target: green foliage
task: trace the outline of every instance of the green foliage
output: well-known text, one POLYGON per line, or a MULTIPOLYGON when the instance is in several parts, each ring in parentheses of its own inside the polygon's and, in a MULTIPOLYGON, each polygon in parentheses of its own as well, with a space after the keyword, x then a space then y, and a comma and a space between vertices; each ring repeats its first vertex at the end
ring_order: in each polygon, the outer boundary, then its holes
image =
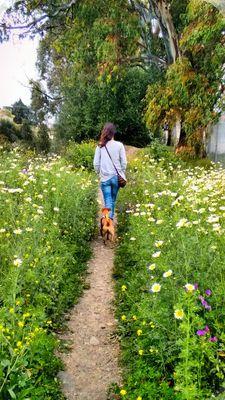
POLYGON ((20 130, 21 138, 26 142, 32 144, 33 140, 33 136, 32 129, 30 123, 27 119, 25 119, 22 121, 22 125, 20 130))
MULTIPOLYGON (((142 151, 137 159, 131 163, 128 178, 130 184, 120 195, 118 208, 122 211, 119 215, 119 246, 117 250, 114 275, 117 280, 117 315, 121 340, 122 360, 124 367, 123 388, 126 392, 121 398, 135 400, 139 397, 143 399, 152 399, 206 400, 216 397, 224 390, 224 311, 224 279, 224 229, 225 229, 223 200, 225 196, 223 184, 224 170, 212 168, 206 170, 202 167, 188 168, 187 164, 171 163, 171 155, 161 148, 159 154, 155 148, 142 151)), ((117 388, 116 393, 120 393, 121 388, 117 388)))
POLYGON ((181 51, 183 55, 172 65, 168 69, 162 81, 149 86, 146 97, 147 103, 145 118, 147 126, 156 134, 160 128, 165 122, 169 123, 171 130, 177 120, 181 120, 183 137, 190 146, 195 147, 195 152, 200 155, 204 128, 211 122, 214 121, 219 117, 215 110, 215 105, 219 103, 222 108, 221 95, 219 88, 223 78, 223 70, 222 66, 225 61, 225 55, 223 31, 225 27, 224 17, 213 6, 201 1, 190 1, 188 7, 188 11, 186 15, 186 25, 183 30, 180 42, 181 51))
POLYGON ((62 138, 73 139, 79 142, 88 139, 97 139, 104 124, 108 121, 113 121, 116 125, 120 134, 118 139, 128 144, 139 146, 143 146, 150 142, 149 133, 142 121, 142 114, 144 106, 142 100, 144 97, 147 85, 150 79, 147 73, 138 68, 120 74, 115 69, 113 73, 105 76, 104 80, 94 82, 93 80, 85 78, 81 73, 76 80, 70 83, 71 86, 65 88, 65 100, 61 110, 56 128, 58 135, 62 138))
POLYGON ((46 124, 44 123, 40 123, 38 128, 37 137, 37 149, 40 151, 46 152, 47 153, 50 149, 50 144, 51 146, 49 135, 48 128, 46 124))
MULTIPOLYGON (((13 115, 11 111, 10 112, 11 108, 9 106, 10 110, 3 109, 2 111, 2 115, 0 115, 0 134, 7 138, 10 142, 14 142, 18 140, 22 140, 23 142, 28 144, 31 145, 33 141, 33 135, 32 131, 31 122, 26 118, 22 118, 22 117, 19 119, 20 112, 18 110, 18 114, 17 117, 13 119, 13 115), (15 120, 20 121, 20 123, 16 123, 15 120)), ((21 110, 21 115, 26 116, 26 117, 29 115, 24 112, 23 115, 21 110)), ((28 107, 26 111, 29 110, 28 107)), ((22 106, 26 107, 25 105, 22 106)), ((20 102, 15 103, 16 104, 20 102)))
POLYGON ((19 100, 14 103, 10 108, 12 113, 14 116, 14 122, 17 124, 22 124, 24 120, 26 120, 30 122, 30 125, 33 121, 33 115, 31 109, 24 104, 20 98, 19 100))
POLYGON ((88 141, 90 142, 84 142, 80 144, 73 142, 69 142, 66 147, 63 153, 64 158, 70 163, 72 163, 75 168, 83 168, 88 170, 91 171, 93 170, 93 162, 96 145, 96 142, 92 141, 88 141))
POLYGON ((0 134, 5 136, 6 137, 12 142, 18 140, 19 137, 20 139, 20 131, 18 126, 16 125, 11 121, 7 119, 0 119, 0 134))
POLYGON ((1 151, 1 200, 0 205, 1 238, 0 247, 2 255, 0 277, 1 282, 0 291, 0 336, 1 340, 0 359, 0 391, 2 400, 16 399, 21 400, 28 399, 63 399, 56 374, 63 367, 54 354, 59 345, 54 333, 54 328, 61 329, 65 311, 76 301, 82 290, 83 284, 83 276, 86 266, 86 262, 91 253, 89 242, 94 231, 96 212, 96 189, 95 177, 88 173, 80 170, 72 171, 65 161, 58 156, 47 158, 39 156, 35 158, 32 151, 24 154, 17 148, 10 152, 1 151))

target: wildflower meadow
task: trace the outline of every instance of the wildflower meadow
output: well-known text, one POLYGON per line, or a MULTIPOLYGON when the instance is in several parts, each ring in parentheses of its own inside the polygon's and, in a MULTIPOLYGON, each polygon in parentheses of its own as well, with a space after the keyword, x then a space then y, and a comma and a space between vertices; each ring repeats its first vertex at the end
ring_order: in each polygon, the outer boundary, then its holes
POLYGON ((0 285, 0 400, 16 399, 20 400, 63 399, 56 373, 63 367, 55 354, 60 343, 55 333, 63 328, 63 313, 73 304, 81 293, 86 262, 91 254, 89 243, 95 228, 95 218, 97 209, 95 176, 81 169, 76 169, 58 155, 46 156, 36 155, 29 151, 23 151, 16 147, 10 151, 2 149, 0 171, 0 244, 1 256, 0 285))
POLYGON ((145 149, 131 164, 129 174, 129 186, 121 194, 119 202, 119 244, 116 254, 115 277, 117 281, 117 311, 124 369, 124 386, 117 391, 121 398, 132 400, 164 399, 194 400, 225 399, 224 377, 225 369, 224 299, 225 285, 225 170, 209 163, 207 168, 200 166, 190 167, 183 162, 179 162, 174 155, 163 157, 153 157, 151 150, 145 149))

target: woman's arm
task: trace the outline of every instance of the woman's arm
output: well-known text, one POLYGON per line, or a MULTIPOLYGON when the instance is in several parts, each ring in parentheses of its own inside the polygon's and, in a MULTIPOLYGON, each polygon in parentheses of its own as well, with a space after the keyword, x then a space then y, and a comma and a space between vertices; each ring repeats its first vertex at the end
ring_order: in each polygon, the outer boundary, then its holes
POLYGON ((120 158, 121 168, 123 172, 125 172, 127 165, 127 160, 126 155, 125 148, 123 144, 121 144, 120 153, 120 158))
POLYGON ((101 155, 101 151, 99 146, 97 146, 95 152, 94 159, 93 163, 95 172, 98 173, 100 172, 100 165, 101 155))

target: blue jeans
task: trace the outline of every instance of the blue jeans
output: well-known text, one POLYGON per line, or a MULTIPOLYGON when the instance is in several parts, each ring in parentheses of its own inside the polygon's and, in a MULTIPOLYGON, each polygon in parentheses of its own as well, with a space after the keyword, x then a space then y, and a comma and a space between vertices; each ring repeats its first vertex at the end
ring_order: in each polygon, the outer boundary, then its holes
POLYGON ((101 189, 103 194, 105 206, 106 208, 110 208, 111 210, 109 215, 111 219, 112 218, 114 217, 115 205, 116 200, 119 189, 118 180, 117 174, 116 176, 114 176, 110 179, 101 183, 101 189))

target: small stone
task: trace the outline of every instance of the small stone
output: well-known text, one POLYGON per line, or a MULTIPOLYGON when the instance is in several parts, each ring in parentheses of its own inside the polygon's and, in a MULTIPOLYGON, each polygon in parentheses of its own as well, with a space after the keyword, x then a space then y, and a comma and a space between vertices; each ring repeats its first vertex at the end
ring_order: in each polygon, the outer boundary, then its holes
POLYGON ((92 336, 90 340, 90 344, 93 345, 99 345, 100 342, 99 341, 96 337, 92 336))

